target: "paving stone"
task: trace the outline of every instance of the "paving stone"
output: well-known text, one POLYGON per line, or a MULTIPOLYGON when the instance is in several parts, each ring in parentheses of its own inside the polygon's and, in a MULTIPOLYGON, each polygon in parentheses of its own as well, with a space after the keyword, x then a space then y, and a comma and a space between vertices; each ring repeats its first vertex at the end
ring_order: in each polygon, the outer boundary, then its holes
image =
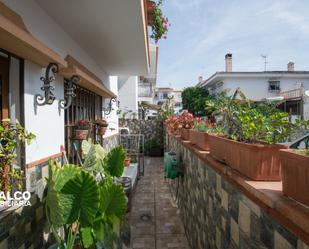
POLYGON ((157 246, 158 249, 171 249, 169 248, 178 249, 190 249, 188 245, 187 240, 185 235, 163 235, 161 234, 156 236, 157 238, 156 242, 157 246))
POLYGON ((134 238, 132 242, 132 249, 156 249, 155 244, 155 236, 153 235, 154 236, 150 236, 138 237, 134 238))

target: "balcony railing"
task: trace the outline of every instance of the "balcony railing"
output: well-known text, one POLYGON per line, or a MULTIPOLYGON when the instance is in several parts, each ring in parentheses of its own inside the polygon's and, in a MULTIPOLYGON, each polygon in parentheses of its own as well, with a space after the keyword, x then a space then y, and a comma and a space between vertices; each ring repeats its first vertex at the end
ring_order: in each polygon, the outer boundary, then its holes
POLYGON ((153 95, 153 89, 152 84, 146 83, 142 83, 144 84, 139 84, 138 87, 138 96, 141 97, 152 97, 153 95))
POLYGON ((301 87, 301 88, 291 90, 282 92, 281 91, 279 95, 283 97, 285 98, 283 99, 289 99, 302 98, 304 95, 304 88, 301 87))

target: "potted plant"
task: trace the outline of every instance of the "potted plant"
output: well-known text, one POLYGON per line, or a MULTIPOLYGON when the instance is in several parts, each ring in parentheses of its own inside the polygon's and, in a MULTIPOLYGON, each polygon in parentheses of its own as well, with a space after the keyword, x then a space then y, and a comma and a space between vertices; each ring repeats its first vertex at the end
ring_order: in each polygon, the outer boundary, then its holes
POLYGON ((308 189, 309 175, 309 149, 303 150, 298 150, 286 149, 280 151, 280 156, 282 167, 282 177, 283 193, 288 196, 308 206, 309 206, 309 196, 307 193, 308 189))
POLYGON ((191 143, 194 145, 195 145, 201 149, 207 151, 209 150, 209 132, 213 132, 214 125, 210 122, 207 119, 206 121, 201 119, 199 119, 199 120, 195 122, 193 129, 191 129, 189 134, 191 143))
POLYGON ((161 142, 154 138, 150 140, 145 143, 145 150, 146 154, 147 154, 151 157, 159 157, 163 155, 163 146, 161 142))
POLYGON ((124 165, 127 167, 129 167, 131 163, 131 158, 130 154, 127 154, 124 161, 124 165))
POLYGON ((163 0, 159 0, 155 6, 151 16, 151 20, 150 22, 152 31, 151 38, 155 40, 156 43, 163 37, 165 40, 167 37, 168 28, 170 25, 168 21, 168 18, 165 17, 162 12, 161 7, 163 3, 163 0))
POLYGON ((181 128, 180 131, 181 138, 183 138, 183 140, 187 140, 187 142, 190 138, 189 134, 189 130, 193 128, 195 120, 194 116, 186 110, 185 109, 181 115, 180 114, 179 120, 179 124, 181 128))
POLYGON ((106 248, 113 248, 113 244, 118 241, 120 236, 119 225, 127 209, 127 199, 124 191, 121 185, 116 184, 113 179, 119 177, 123 174, 125 153, 124 149, 118 146, 108 153, 98 144, 92 144, 87 141, 83 141, 82 147, 86 157, 82 166, 67 164, 63 165, 62 167, 55 162, 51 161, 49 165, 49 174, 43 199, 45 215, 48 223, 56 242, 50 249, 106 248), (97 177, 101 174, 101 178, 97 177))
POLYGON ((106 120, 104 119, 96 119, 98 120, 94 120, 96 121, 94 122, 97 128, 97 134, 101 136, 103 136, 105 134, 108 124, 106 120))
POLYGON ((223 134, 209 135, 210 153, 214 158, 224 162, 231 167, 252 180, 274 180, 281 181, 281 166, 279 158, 279 150, 287 147, 277 144, 287 139, 291 134, 293 125, 288 122, 288 114, 281 112, 271 105, 255 106, 246 100, 238 88, 234 95, 230 97, 218 98, 221 99, 214 104, 221 115, 222 119, 223 134), (242 99, 236 99, 236 95, 240 95, 242 99))
POLYGON ((179 133, 181 126, 179 122, 179 118, 175 115, 174 115, 170 117, 165 120, 168 133, 176 135, 179 134, 179 133))
POLYGON ((77 122, 74 131, 74 138, 78 140, 87 140, 89 132, 89 130, 91 126, 91 122, 88 120, 80 120, 78 121, 77 122))
POLYGON ((21 189, 21 185, 23 172, 19 169, 14 169, 13 166, 16 161, 17 156, 16 151, 20 144, 25 142, 29 145, 35 137, 34 133, 29 132, 17 122, 13 123, 8 119, 0 121, 0 180, 0 190, 4 192, 10 191, 15 188, 21 189))

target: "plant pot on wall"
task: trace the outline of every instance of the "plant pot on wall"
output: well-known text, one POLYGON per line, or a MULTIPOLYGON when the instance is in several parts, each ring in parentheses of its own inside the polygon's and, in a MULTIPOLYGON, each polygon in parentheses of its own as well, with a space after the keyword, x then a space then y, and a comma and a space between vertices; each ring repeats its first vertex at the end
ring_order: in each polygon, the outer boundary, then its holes
POLYGON ((282 175, 283 193, 288 196, 308 206, 309 206, 308 184, 309 182, 309 156, 307 156, 305 152, 304 154, 297 153, 292 150, 280 150, 280 156, 282 167, 282 175))
POLYGON ((280 145, 270 145, 261 143, 259 144, 254 144, 244 143, 217 136, 211 136, 210 141, 210 154, 216 158, 223 160, 227 165, 236 170, 240 173, 253 180, 268 181, 281 181, 281 165, 279 157, 279 150, 286 148, 286 146, 280 145))
POLYGON ((74 128, 74 138, 78 140, 87 140, 89 134, 89 130, 87 129, 80 129, 76 128, 75 130, 74 128))
POLYGON ((103 136, 106 132, 107 127, 106 126, 104 127, 105 126, 100 126, 99 128, 98 126, 97 133, 98 135, 103 136))
POLYGON ((191 129, 189 133, 191 143, 195 145, 201 149, 207 151, 209 150, 209 134, 205 132, 202 132, 191 129))
POLYGON ((190 134, 189 136, 190 129, 181 128, 180 133, 182 139, 186 141, 190 140, 190 134))

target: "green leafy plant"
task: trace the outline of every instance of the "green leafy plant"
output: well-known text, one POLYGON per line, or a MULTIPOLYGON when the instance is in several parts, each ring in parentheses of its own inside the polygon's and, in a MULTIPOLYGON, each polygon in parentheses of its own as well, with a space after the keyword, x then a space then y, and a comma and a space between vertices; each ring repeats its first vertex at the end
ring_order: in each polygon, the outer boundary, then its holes
POLYGON ((290 123, 288 119, 288 114, 278 110, 274 104, 265 103, 253 104, 248 101, 243 93, 238 88, 232 96, 228 96, 224 93, 218 95, 211 100, 206 101, 206 108, 213 110, 213 115, 220 115, 222 118, 221 125, 219 124, 226 136, 232 139, 244 142, 253 143, 265 142, 269 144, 275 144, 287 140, 292 133, 298 126, 302 125, 302 121, 295 124, 290 123))
MULTIPOLYGON (((1 190, 5 192, 10 191, 12 186, 11 186, 10 181, 11 179, 13 183, 15 179, 21 183, 21 180, 23 173, 21 170, 11 169, 17 157, 16 151, 18 147, 25 142, 29 145, 35 137, 34 133, 29 132, 17 122, 13 124, 9 119, 1 121, 0 124, 0 172, 1 186, 1 190)), ((15 187, 22 187, 18 184, 16 184, 15 187)))
POLYGON ((174 107, 172 102, 173 98, 173 96, 169 97, 168 97, 166 102, 163 104, 158 112, 158 119, 162 121, 166 121, 169 118, 173 116, 175 112, 174 107))
POLYGON ((124 164, 124 151, 122 147, 117 147, 108 153, 101 147, 88 141, 84 141, 82 146, 85 156, 83 167, 68 164, 61 167, 54 162, 50 162, 50 174, 47 180, 46 193, 44 199, 44 203, 46 216, 54 236, 60 249, 72 249, 75 245, 79 245, 83 248, 96 248, 96 245, 108 249, 113 247, 118 238, 116 229, 118 228, 121 219, 126 211, 127 203, 127 199, 122 187, 113 182, 113 177, 122 175, 124 164), (97 173, 104 174, 104 177, 99 181, 96 180, 97 173), (60 230, 64 231, 64 235, 60 237, 60 230))
POLYGON ((161 9, 163 2, 163 0, 159 0, 155 6, 155 7, 152 14, 152 18, 151 25, 152 31, 151 38, 155 40, 156 43, 163 37, 165 40, 167 37, 168 28, 170 27, 170 25, 167 18, 163 15, 163 13, 161 9))
POLYGON ((193 129, 201 132, 213 132, 214 128, 214 124, 212 124, 209 120, 197 119, 194 123, 193 129))
POLYGON ((186 109, 195 116, 208 116, 206 115, 210 113, 207 113, 204 107, 205 106, 205 102, 209 99, 209 95, 208 91, 202 88, 198 87, 187 87, 189 88, 185 88, 182 92, 182 100, 183 108, 186 109))
POLYGON ((146 152, 148 152, 152 149, 157 148, 162 149, 163 147, 163 143, 154 138, 146 142, 144 148, 146 152))

